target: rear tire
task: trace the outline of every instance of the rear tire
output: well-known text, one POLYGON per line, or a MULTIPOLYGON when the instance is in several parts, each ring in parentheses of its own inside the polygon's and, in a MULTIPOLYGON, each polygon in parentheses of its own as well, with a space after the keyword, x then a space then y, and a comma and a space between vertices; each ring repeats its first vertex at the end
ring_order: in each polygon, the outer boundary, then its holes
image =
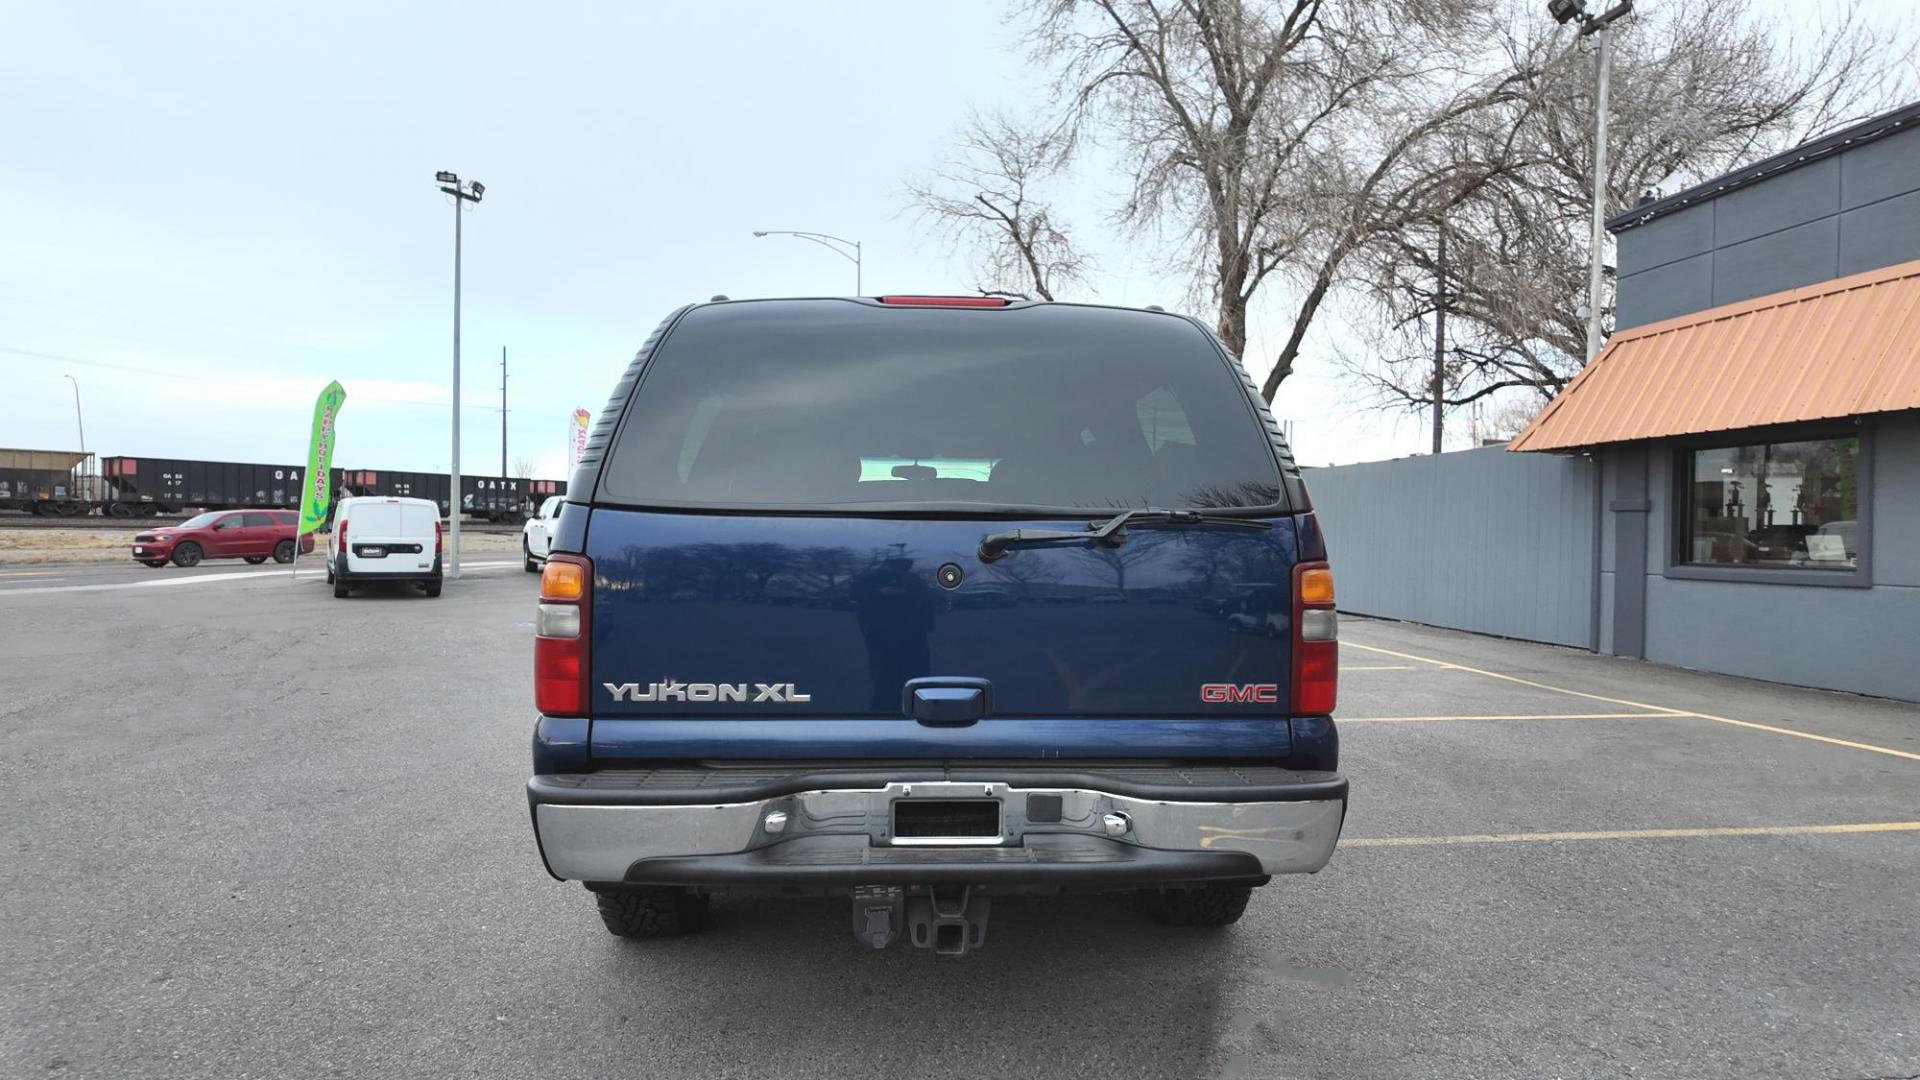
POLYGON ((621 892, 598 893, 596 898, 600 915, 608 931, 617 936, 632 939, 645 939, 678 936, 694 932, 705 926, 708 913, 708 898, 679 888, 649 886, 621 892))
POLYGON ((350 587, 345 581, 336 577, 333 582, 332 589, 334 598, 349 598, 350 587))
POLYGON ((176 546, 172 555, 172 560, 175 565, 184 568, 192 567, 200 563, 203 557, 203 549, 195 542, 185 542, 176 546))
POLYGON ((1229 925, 1238 921, 1244 912, 1252 892, 1251 886, 1208 885, 1200 888, 1180 890, 1143 890, 1139 894, 1142 904, 1151 917, 1165 925, 1191 927, 1213 927, 1229 925))
POLYGON ((247 556, 243 558, 245 562, 252 565, 259 565, 265 563, 267 557, 263 556, 247 556))
POLYGON ((430 598, 437 598, 442 594, 443 582, 441 578, 435 578, 422 584, 426 596, 430 598))
POLYGON ((524 570, 529 573, 540 573, 541 565, 531 554, 529 541, 523 536, 523 550, 524 570))
POLYGON ((282 540, 275 545, 272 557, 276 563, 285 564, 293 562, 295 556, 293 540, 282 540))

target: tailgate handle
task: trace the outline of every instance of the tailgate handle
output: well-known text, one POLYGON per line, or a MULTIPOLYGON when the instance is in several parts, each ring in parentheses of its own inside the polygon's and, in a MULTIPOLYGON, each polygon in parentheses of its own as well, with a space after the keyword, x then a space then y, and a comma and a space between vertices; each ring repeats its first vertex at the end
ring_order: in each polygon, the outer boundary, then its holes
POLYGON ((968 678, 924 678, 907 681, 904 690, 903 712, 923 724, 944 725, 969 725, 985 716, 991 711, 991 684, 986 679, 968 678))

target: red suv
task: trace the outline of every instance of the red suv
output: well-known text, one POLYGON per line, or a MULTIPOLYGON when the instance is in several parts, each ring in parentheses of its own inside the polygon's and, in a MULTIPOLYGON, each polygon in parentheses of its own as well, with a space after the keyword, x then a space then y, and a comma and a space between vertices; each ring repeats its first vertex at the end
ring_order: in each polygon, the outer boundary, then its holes
MULTIPOLYGON (((299 514, 286 510, 237 510, 204 513, 179 524, 137 534, 132 541, 132 558, 156 569, 170 562, 182 567, 191 567, 209 558, 243 558, 250 564, 262 564, 270 557, 281 563, 293 562, 299 514)), ((309 534, 299 539, 301 553, 314 551, 314 537, 309 534)))

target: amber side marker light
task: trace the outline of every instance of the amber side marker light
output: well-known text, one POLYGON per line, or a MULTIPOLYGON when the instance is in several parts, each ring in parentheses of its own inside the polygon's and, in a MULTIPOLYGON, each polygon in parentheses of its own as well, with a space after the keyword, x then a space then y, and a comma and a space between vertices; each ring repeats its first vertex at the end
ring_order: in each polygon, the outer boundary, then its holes
POLYGON ((546 601, 578 601, 585 594, 585 567, 577 563, 557 561, 557 557, 548 561, 543 569, 540 598, 546 601))
POLYGON ((1330 568, 1322 567, 1306 567, 1300 573, 1300 598, 1303 604, 1332 604, 1335 598, 1333 578, 1330 568))

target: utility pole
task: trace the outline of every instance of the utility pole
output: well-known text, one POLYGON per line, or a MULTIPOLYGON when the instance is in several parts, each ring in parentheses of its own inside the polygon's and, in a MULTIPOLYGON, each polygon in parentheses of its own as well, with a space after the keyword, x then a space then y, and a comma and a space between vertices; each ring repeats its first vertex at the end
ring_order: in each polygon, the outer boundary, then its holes
POLYGON ((477 181, 463 183, 454 172, 443 171, 436 173, 436 181, 442 185, 440 190, 454 196, 455 224, 453 355, 452 398, 452 430, 450 472, 449 539, 444 575, 458 580, 460 565, 460 531, 462 504, 460 465, 461 360, 460 355, 462 222, 466 202, 479 203, 484 192, 484 185, 477 181))
POLYGON ((502 396, 501 417, 501 478, 508 478, 507 384, 507 349, 503 344, 501 364, 501 392, 502 396))
POLYGON ((1444 372, 1445 340, 1445 322, 1447 307, 1446 228, 1443 220, 1439 229, 1436 258, 1435 333, 1434 361, 1431 385, 1432 407, 1432 453, 1436 455, 1442 453, 1444 372))
POLYGON ((1599 16, 1588 15, 1585 9, 1587 0, 1548 0, 1549 13, 1562 25, 1576 20, 1580 21, 1579 35, 1596 37, 1595 144, 1593 162, 1589 281, 1586 324, 1586 360, 1590 362, 1601 349, 1604 222, 1606 194, 1608 94, 1610 77, 1611 23, 1633 11, 1633 0, 1621 0, 1599 16))
POLYGON ((1611 35, 1603 24, 1594 34, 1597 42, 1596 57, 1597 68, 1594 167, 1590 242, 1591 248, 1589 274, 1588 318, 1586 329, 1586 360, 1590 362, 1601 349, 1602 281, 1602 261, 1607 165, 1607 130, 1611 35))

